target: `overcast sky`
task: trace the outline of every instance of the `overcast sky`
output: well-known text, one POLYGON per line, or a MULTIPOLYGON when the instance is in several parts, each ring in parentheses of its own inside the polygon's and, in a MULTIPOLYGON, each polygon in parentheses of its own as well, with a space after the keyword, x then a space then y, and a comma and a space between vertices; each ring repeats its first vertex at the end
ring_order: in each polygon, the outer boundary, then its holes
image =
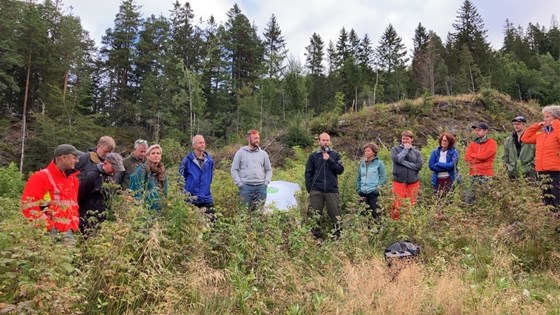
MULTIPOLYGON (((343 26, 348 31, 353 28, 361 39, 367 33, 375 48, 378 44, 380 37, 388 25, 392 24, 410 53, 415 28, 420 22, 427 30, 432 30, 445 41, 448 32, 453 31, 452 25, 464 0, 395 0, 389 1, 367 0, 240 0, 190 0, 197 21, 201 17, 205 22, 212 14, 218 23, 227 21, 226 13, 236 3, 249 20, 256 25, 261 38, 271 15, 275 15, 289 50, 289 56, 304 60, 305 47, 309 44, 311 35, 315 32, 319 34, 327 47, 329 39, 335 43, 343 26)), ((560 18, 560 0, 471 0, 484 21, 488 39, 495 50, 502 47, 504 21, 508 19, 514 24, 526 28, 529 22, 550 28, 552 16, 560 18)), ((81 18, 82 26, 88 31, 98 46, 106 29, 113 27, 120 0, 63 0, 64 5, 72 14, 81 18)), ((174 1, 160 0, 136 0, 135 3, 141 7, 142 18, 152 14, 168 16, 174 1)), ((187 1, 179 0, 183 4, 187 1)))

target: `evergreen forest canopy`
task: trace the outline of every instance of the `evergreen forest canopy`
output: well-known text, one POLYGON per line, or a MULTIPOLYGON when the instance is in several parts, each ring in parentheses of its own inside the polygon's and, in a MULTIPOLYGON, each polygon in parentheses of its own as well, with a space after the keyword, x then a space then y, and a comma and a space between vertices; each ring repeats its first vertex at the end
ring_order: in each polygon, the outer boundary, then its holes
POLYGON ((110 134, 120 143, 130 143, 138 136, 157 142, 165 138, 187 144, 194 133, 202 133, 214 144, 238 140, 241 133, 256 126, 266 135, 292 125, 304 128, 309 119, 325 113, 339 114, 377 103, 387 103, 423 95, 473 93, 488 88, 497 90, 517 100, 535 100, 543 105, 560 102, 560 29, 553 15, 550 27, 530 23, 525 29, 505 20, 503 47, 495 51, 489 45, 483 20, 471 1, 467 0, 458 8, 456 18, 445 40, 419 23, 414 34, 411 59, 395 28, 389 23, 380 39, 372 39, 365 33, 362 38, 353 30, 342 27, 336 40, 323 39, 318 33, 311 34, 303 63, 289 58, 280 24, 273 14, 261 34, 236 3, 227 13, 227 21, 219 24, 213 17, 203 20, 188 3, 173 2, 169 17, 155 16, 142 17, 141 6, 132 0, 122 0, 112 28, 108 28, 98 48, 81 25, 79 17, 68 14, 59 1, 46 0, 42 3, 14 0, 0 0, 0 106, 4 114, 0 121, 3 141, 0 145, 0 165, 18 160, 22 151, 26 156, 20 160, 26 169, 44 164, 46 156, 58 143, 69 142, 82 149, 93 145, 100 135, 110 134))

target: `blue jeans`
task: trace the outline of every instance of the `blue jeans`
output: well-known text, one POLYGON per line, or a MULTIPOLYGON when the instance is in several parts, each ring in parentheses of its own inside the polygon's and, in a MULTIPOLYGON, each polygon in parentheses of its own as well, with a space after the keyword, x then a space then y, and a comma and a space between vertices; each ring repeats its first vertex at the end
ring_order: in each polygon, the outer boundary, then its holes
POLYGON ((267 186, 263 184, 264 185, 251 185, 243 184, 239 189, 239 194, 242 205, 247 206, 249 211, 253 211, 257 209, 257 206, 261 207, 265 203, 267 195, 267 186))

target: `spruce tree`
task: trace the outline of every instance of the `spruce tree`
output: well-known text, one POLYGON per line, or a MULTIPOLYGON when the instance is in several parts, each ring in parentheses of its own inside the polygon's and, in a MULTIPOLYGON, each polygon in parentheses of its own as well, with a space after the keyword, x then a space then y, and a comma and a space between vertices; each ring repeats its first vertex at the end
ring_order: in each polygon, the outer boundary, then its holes
POLYGON ((276 19, 275 15, 273 14, 266 26, 264 34, 264 58, 267 77, 277 79, 281 78, 285 66, 283 65, 288 51, 286 48, 286 43, 276 19))
POLYGON ((404 95, 406 90, 405 87, 406 78, 405 65, 408 60, 406 57, 406 50, 401 38, 398 35, 392 24, 389 24, 379 41, 376 51, 376 67, 381 71, 385 86, 384 87, 386 100, 391 101, 395 101, 401 99, 404 95))
POLYGON ((131 125, 133 122, 133 118, 136 114, 135 106, 139 85, 137 74, 135 71, 135 62, 137 54, 137 47, 139 32, 142 22, 140 15, 140 7, 135 4, 134 0, 123 0, 120 5, 114 21, 114 28, 108 29, 103 37, 102 42, 101 54, 105 60, 105 66, 107 75, 105 88, 107 92, 104 107, 108 109, 109 124, 131 125))

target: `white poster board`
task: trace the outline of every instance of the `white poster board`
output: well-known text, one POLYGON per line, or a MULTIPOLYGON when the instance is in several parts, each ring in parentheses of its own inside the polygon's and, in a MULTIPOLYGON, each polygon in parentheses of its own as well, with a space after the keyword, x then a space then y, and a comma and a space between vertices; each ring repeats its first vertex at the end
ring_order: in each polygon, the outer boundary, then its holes
POLYGON ((295 197, 295 193, 300 190, 300 186, 296 183, 289 182, 285 181, 272 181, 267 188, 267 196, 264 208, 268 211, 277 210, 282 210, 284 211, 297 206, 297 201, 295 197))

